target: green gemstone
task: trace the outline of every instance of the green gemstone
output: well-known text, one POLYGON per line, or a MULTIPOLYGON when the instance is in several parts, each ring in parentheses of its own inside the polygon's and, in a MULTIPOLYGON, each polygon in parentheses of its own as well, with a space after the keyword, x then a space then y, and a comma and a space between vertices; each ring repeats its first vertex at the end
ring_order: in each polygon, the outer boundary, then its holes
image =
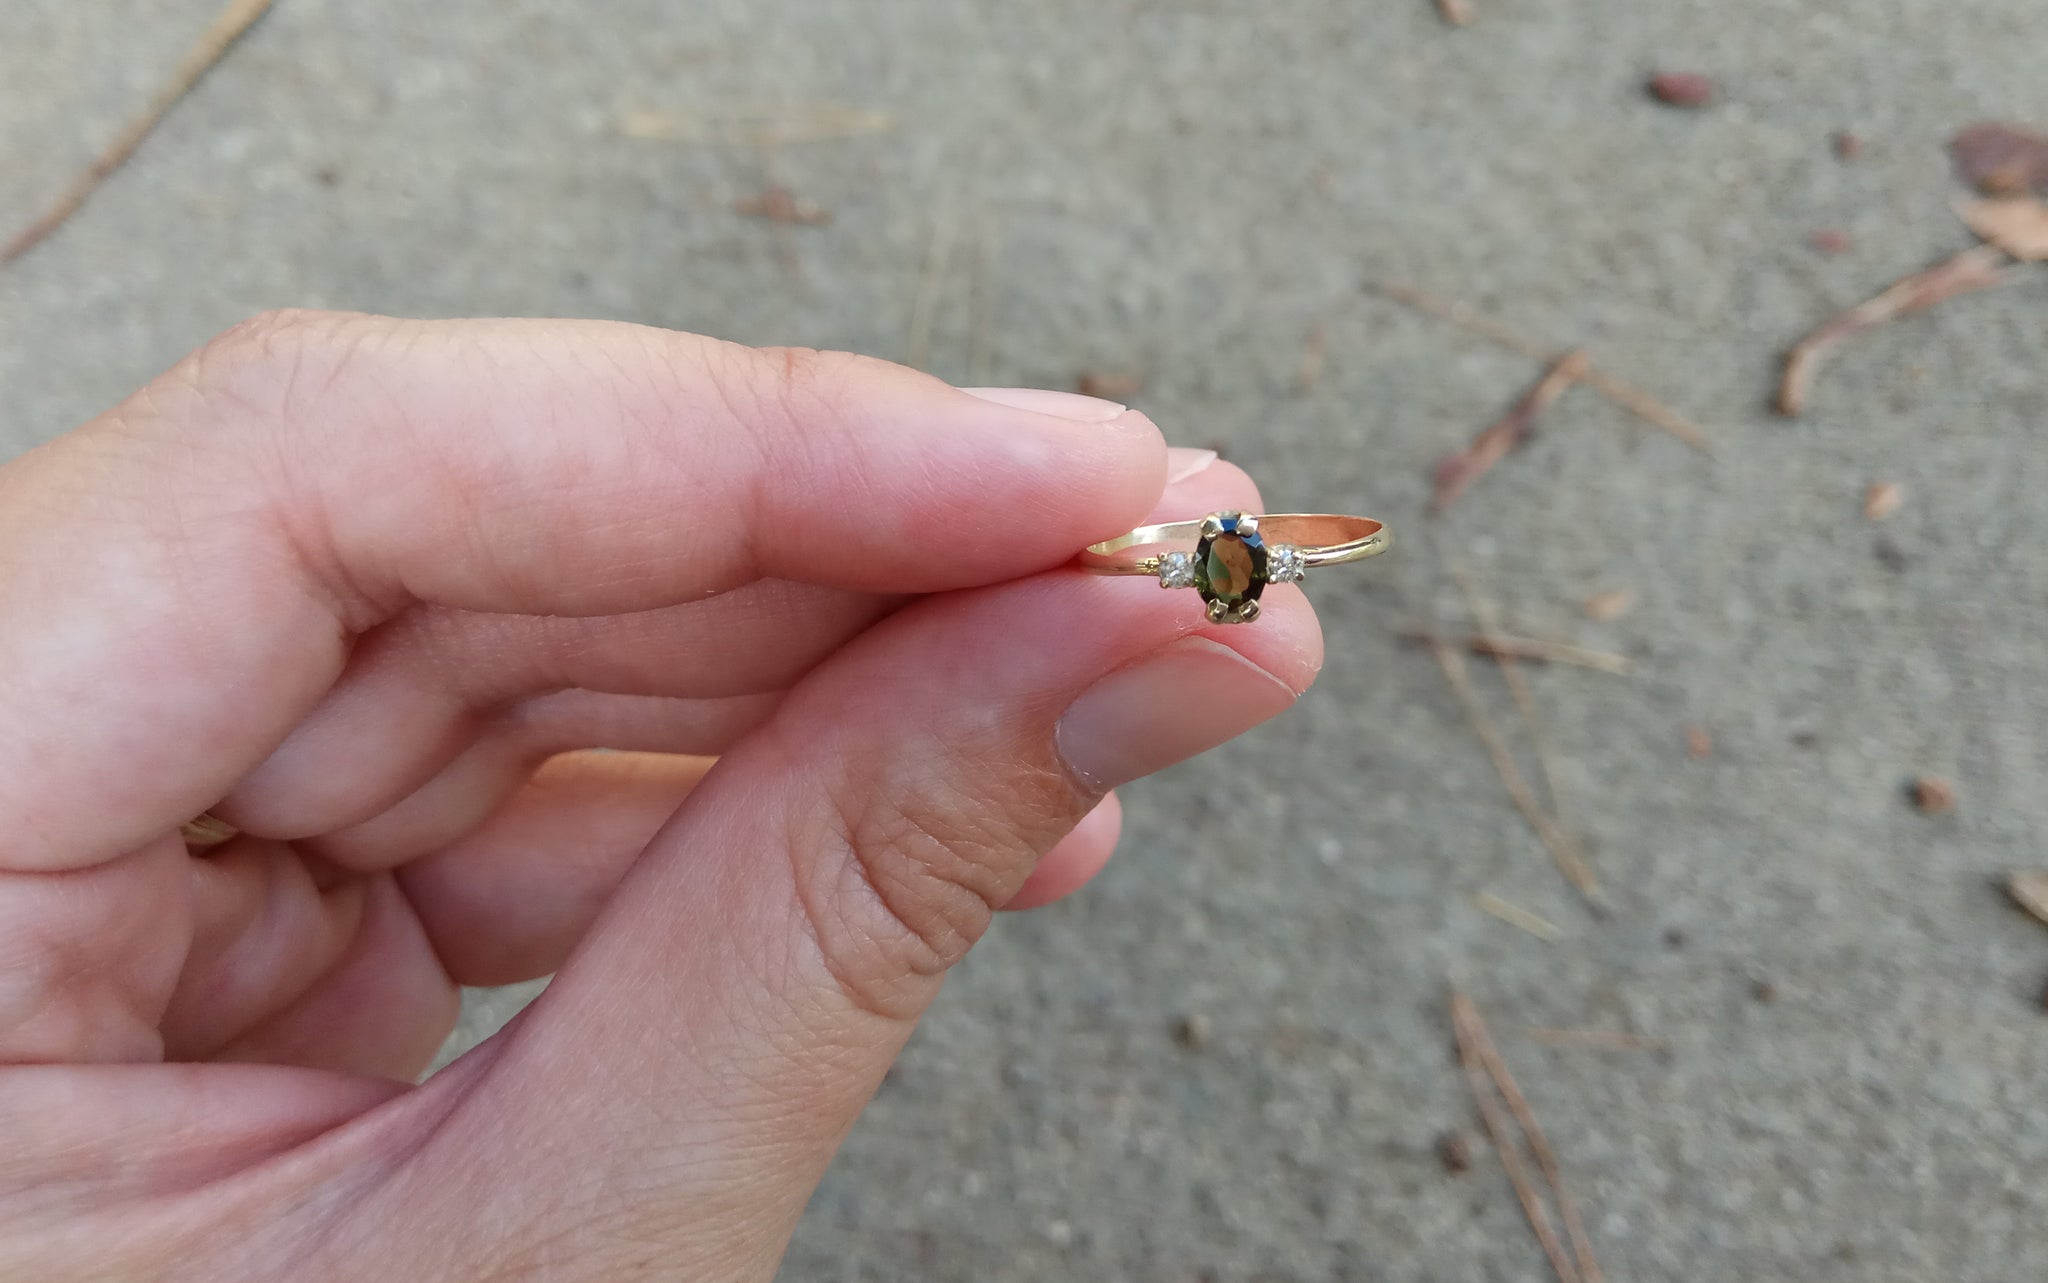
POLYGON ((1202 541, 1197 550, 1197 587, 1205 599, 1235 608, 1260 597, 1265 585, 1265 552, 1262 540, 1255 535, 1248 537, 1229 529, 1202 541))

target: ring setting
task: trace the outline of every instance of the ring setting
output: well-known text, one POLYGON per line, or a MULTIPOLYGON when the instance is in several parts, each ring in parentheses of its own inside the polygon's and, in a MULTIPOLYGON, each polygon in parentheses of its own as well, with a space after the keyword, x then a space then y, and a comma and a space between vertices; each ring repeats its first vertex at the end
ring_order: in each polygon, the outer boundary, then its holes
POLYGON ((1155 577, 1164 589, 1195 589, 1205 602, 1208 620, 1218 623, 1247 623, 1259 617, 1261 597, 1269 584, 1302 582, 1309 568, 1363 559, 1385 551, 1391 543, 1383 523, 1369 518, 1331 514, 1254 514, 1223 510, 1198 520, 1143 527, 1111 540, 1089 546, 1080 557, 1083 567, 1096 573, 1155 577), (1193 538, 1194 549, 1169 548, 1151 555, 1138 555, 1136 550, 1182 542, 1193 538))

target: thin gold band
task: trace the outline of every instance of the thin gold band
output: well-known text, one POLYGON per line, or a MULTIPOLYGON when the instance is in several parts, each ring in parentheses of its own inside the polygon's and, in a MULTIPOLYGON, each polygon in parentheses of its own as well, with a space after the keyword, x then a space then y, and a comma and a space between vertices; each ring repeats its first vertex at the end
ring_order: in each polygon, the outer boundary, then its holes
MULTIPOLYGON (((1257 517, 1257 530, 1268 542, 1292 544, 1301 549, 1306 567, 1316 567, 1363 560, 1388 550, 1392 540, 1383 523, 1370 518, 1335 514, 1268 514, 1257 517)), ((1080 566, 1096 574, 1157 576, 1161 560, 1158 555, 1122 558, 1115 555, 1133 549, 1166 546, 1192 547, 1204 532, 1203 519, 1144 526, 1116 538, 1090 545, 1079 557, 1080 566)))

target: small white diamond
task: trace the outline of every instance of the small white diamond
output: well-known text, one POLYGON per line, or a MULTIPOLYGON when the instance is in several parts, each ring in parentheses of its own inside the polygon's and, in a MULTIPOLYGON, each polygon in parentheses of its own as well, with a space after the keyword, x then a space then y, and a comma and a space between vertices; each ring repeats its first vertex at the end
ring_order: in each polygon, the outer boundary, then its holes
POLYGON ((1268 547, 1266 579, 1271 583, 1299 582, 1305 577, 1306 567, 1305 555, 1299 547, 1285 544, 1275 544, 1268 547))
POLYGON ((1191 588, 1195 586, 1195 560, 1191 553, 1183 551, 1172 551, 1164 554, 1159 558, 1158 575, 1162 588, 1191 588))

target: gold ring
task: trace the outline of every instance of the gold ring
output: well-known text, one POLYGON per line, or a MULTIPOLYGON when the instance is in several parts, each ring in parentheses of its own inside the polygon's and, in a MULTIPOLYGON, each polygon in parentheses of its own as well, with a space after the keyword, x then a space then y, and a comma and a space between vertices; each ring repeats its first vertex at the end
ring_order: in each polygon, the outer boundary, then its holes
POLYGON ((208 813, 202 813, 197 817, 181 825, 181 834, 188 850, 201 850, 219 845, 239 836, 239 830, 208 813))
POLYGON ((1301 582, 1309 568, 1361 560, 1386 551, 1392 542, 1382 522, 1365 517, 1331 514, 1253 514, 1219 511, 1202 519, 1146 526, 1087 548, 1079 557, 1080 566, 1096 574, 1156 576, 1163 588, 1195 588, 1202 596, 1212 623, 1251 622, 1259 614, 1259 599, 1268 583, 1301 582), (1135 551, 1194 540, 1195 550, 1173 549, 1142 556, 1135 551))

